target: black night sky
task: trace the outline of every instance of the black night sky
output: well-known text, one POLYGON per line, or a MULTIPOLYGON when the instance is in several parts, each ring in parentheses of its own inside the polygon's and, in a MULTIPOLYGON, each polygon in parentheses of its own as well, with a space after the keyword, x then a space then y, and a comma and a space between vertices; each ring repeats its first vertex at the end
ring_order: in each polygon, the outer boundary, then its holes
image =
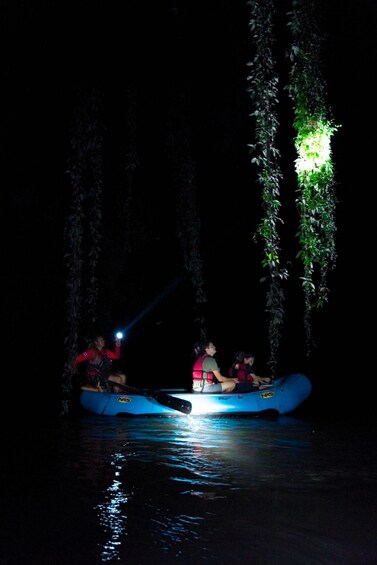
MULTIPOLYGON (((84 92, 99 91, 103 99, 104 151, 103 171, 104 235, 101 280, 113 318, 106 332, 127 326, 144 308, 149 311, 135 324, 124 348, 123 363, 131 384, 182 385, 190 378, 192 343, 197 339, 192 318, 192 290, 186 277, 177 234, 176 194, 172 165, 175 147, 169 144, 169 132, 185 130, 195 168, 207 294, 209 335, 218 345, 220 364, 225 371, 236 349, 251 349, 256 353, 259 372, 267 372, 267 322, 265 318, 265 288, 261 283, 260 249, 252 241, 261 213, 261 192, 246 144, 254 142, 251 101, 247 92, 247 62, 253 59, 253 47, 248 27, 249 13, 246 2, 177 0, 109 2, 3 0, 1 14, 1 53, 2 69, 1 108, 3 299, 3 322, 11 353, 12 372, 34 383, 60 383, 64 361, 67 324, 65 308, 66 277, 64 229, 72 194, 67 168, 72 155, 72 124, 84 92), (124 155, 130 139, 130 115, 138 161, 136 184, 138 219, 143 242, 130 263, 119 263, 125 221, 121 206, 125 180, 124 155)), ((376 42, 376 4, 370 0, 359 3, 336 0, 324 3, 323 25, 325 34, 324 65, 329 105, 340 128, 332 142, 337 198, 337 264, 329 279, 330 301, 315 319, 317 350, 310 362, 306 359, 302 318, 303 299, 295 248, 295 180, 293 172, 292 109, 285 93, 280 94, 281 130, 279 139, 284 177, 282 187, 284 227, 282 244, 285 258, 293 266, 286 299, 286 325, 281 347, 281 372, 308 372, 319 385, 317 400, 330 405, 340 383, 345 382, 351 407, 357 382, 370 378, 369 318, 374 302, 374 257, 371 250, 374 201, 373 135, 375 118, 376 42)), ((279 4, 277 56, 283 86, 288 79, 285 52, 290 47, 285 17, 291 3, 279 4)))

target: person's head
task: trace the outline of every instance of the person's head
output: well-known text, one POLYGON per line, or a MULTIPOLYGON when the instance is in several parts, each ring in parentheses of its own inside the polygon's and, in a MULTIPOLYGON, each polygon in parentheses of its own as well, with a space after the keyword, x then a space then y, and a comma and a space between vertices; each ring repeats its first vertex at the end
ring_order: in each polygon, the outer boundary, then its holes
POLYGON ((204 351, 207 355, 214 356, 216 353, 216 347, 211 340, 203 343, 203 347, 204 351))
POLYGON ((243 351, 237 351, 234 356, 234 363, 242 363, 244 362, 244 358, 245 352, 243 351))
POLYGON ((255 355, 251 353, 245 352, 244 355, 244 359, 243 363, 250 365, 254 365, 255 355))
POLYGON ((243 351, 237 351, 235 354, 234 358, 234 362, 237 363, 250 364, 251 366, 254 362, 255 356, 251 353, 243 351))
POLYGON ((203 343, 198 341, 193 344, 193 353, 195 357, 197 357, 204 354, 204 350, 203 343))
POLYGON ((94 347, 100 350, 105 347, 105 338, 100 334, 96 335, 95 335, 93 339, 94 347))

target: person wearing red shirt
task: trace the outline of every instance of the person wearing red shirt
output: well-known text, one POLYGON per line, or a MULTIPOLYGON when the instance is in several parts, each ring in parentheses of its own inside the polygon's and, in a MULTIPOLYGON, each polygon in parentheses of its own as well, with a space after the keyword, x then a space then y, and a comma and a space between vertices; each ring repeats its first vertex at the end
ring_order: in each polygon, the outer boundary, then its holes
MULTIPOLYGON (((109 387, 109 381, 114 383, 125 384, 126 380, 125 374, 119 371, 112 371, 112 360, 120 360, 121 352, 121 340, 117 338, 115 342, 115 347, 113 352, 105 347, 105 338, 101 335, 95 335, 92 346, 76 356, 72 365, 75 367, 82 363, 87 363, 86 370, 87 385, 107 390, 109 387)), ((119 392, 122 388, 114 386, 113 388, 114 392, 119 392)))

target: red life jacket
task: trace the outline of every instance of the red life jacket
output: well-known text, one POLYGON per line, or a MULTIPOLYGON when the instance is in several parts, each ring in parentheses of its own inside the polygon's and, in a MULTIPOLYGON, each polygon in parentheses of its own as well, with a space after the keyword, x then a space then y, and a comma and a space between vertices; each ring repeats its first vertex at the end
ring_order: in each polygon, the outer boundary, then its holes
POLYGON ((248 365, 244 363, 237 362, 231 367, 229 374, 230 377, 238 378, 240 384, 241 383, 248 382, 252 382, 252 377, 248 371, 247 372, 248 365), (238 370, 234 365, 238 364, 238 370))
POLYGON ((207 381, 203 384, 210 384, 214 383, 214 376, 213 372, 208 372, 208 373, 203 370, 203 364, 204 360, 210 356, 206 354, 198 357, 194 362, 192 375, 193 381, 207 381))

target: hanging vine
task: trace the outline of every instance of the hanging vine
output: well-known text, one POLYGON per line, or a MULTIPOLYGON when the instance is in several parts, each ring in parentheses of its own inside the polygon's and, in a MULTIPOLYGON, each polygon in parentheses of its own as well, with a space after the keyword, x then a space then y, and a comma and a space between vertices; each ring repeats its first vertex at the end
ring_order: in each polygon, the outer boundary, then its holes
POLYGON ((298 185, 296 202, 299 215, 299 227, 297 235, 300 247, 297 257, 301 260, 303 267, 302 282, 305 300, 304 324, 308 355, 314 344, 312 328, 312 313, 314 308, 321 307, 328 299, 329 290, 327 284, 328 272, 335 267, 336 258, 335 241, 335 210, 334 175, 331 150, 331 139, 337 127, 333 122, 326 104, 325 82, 323 78, 320 57, 323 39, 318 27, 318 4, 313 0, 292 0, 292 10, 289 23, 293 39, 289 55, 292 64, 290 72, 290 83, 287 88, 294 105, 295 147, 298 155, 295 163, 298 185))
POLYGON ((200 339, 205 340, 207 336, 206 320, 203 308, 207 301, 204 285, 203 262, 200 251, 200 220, 198 216, 198 211, 196 203, 196 191, 194 174, 195 168, 193 161, 188 157, 180 163, 179 168, 180 187, 177 206, 178 217, 177 228, 183 254, 185 268, 189 272, 195 293, 195 317, 194 321, 198 329, 200 339))
POLYGON ((171 117, 170 133, 168 137, 169 153, 173 158, 173 167, 174 181, 177 186, 177 232, 183 255, 184 266, 189 275, 195 293, 194 322, 196 329, 201 340, 207 339, 207 323, 204 309, 207 302, 204 280, 203 261, 201 253, 200 234, 201 225, 197 205, 196 172, 195 162, 192 157, 190 128, 186 119, 178 116, 187 116, 187 104, 183 97, 178 97, 180 113, 171 117))
POLYGON ((282 285, 283 280, 288 278, 288 271, 280 265, 280 239, 278 226, 281 221, 279 214, 281 204, 280 199, 280 183, 282 176, 278 161, 281 154, 275 144, 278 126, 277 110, 278 98, 278 77, 275 71, 275 62, 272 49, 274 41, 273 28, 273 16, 275 12, 274 0, 250 0, 246 3, 250 6, 251 17, 249 23, 256 54, 252 62, 247 64, 250 68, 250 73, 246 79, 251 83, 247 90, 253 103, 254 109, 251 115, 255 117, 256 126, 255 130, 256 144, 249 144, 250 152, 254 155, 251 162, 259 166, 258 181, 262 186, 262 203, 264 214, 256 233, 261 237, 264 245, 264 253, 262 263, 263 268, 267 270, 267 275, 261 281, 268 281, 269 286, 266 299, 266 311, 269 317, 269 336, 270 352, 269 365, 273 374, 275 373, 284 318, 284 306, 285 296, 282 285))
POLYGON ((102 224, 102 134, 99 124, 98 112, 99 112, 97 93, 92 93, 86 105, 78 111, 72 134, 71 144, 72 148, 72 155, 67 172, 72 186, 72 202, 69 214, 66 221, 65 234, 67 249, 65 256, 68 271, 67 278, 67 298, 66 302, 68 326, 68 335, 65 340, 66 352, 66 360, 63 371, 63 385, 62 414, 66 414, 68 410, 68 403, 72 390, 72 361, 77 351, 79 334, 82 321, 83 301, 86 307, 85 314, 88 321, 94 323, 96 319, 96 309, 98 297, 98 285, 97 270, 100 251, 102 224), (84 271, 89 273, 85 286, 85 299, 82 298, 84 271), (89 234, 87 243, 84 232, 87 224, 89 234), (85 270, 83 269, 84 257, 87 257, 85 270))
POLYGON ((66 305, 68 328, 68 334, 65 340, 66 358, 63 370, 62 385, 62 407, 61 414, 64 415, 68 414, 69 408, 69 402, 72 390, 72 378, 73 374, 72 365, 73 359, 77 348, 80 325, 82 302, 81 294, 82 276, 82 257, 83 221, 84 214, 83 209, 83 204, 84 194, 82 188, 82 169, 83 157, 81 147, 76 147, 75 157, 72 161, 69 171, 72 188, 72 199, 71 210, 66 220, 65 233, 68 248, 65 256, 67 267, 67 294, 66 305))
POLYGON ((103 150, 103 134, 99 119, 99 115, 100 109, 98 99, 98 94, 93 93, 89 99, 88 108, 88 115, 85 116, 86 120, 87 151, 88 199, 88 218, 89 240, 88 267, 89 276, 87 286, 85 298, 85 302, 88 312, 89 322, 96 323, 97 313, 99 284, 97 272, 101 250, 102 230, 102 197, 103 193, 102 184, 103 172, 102 168, 103 150))

